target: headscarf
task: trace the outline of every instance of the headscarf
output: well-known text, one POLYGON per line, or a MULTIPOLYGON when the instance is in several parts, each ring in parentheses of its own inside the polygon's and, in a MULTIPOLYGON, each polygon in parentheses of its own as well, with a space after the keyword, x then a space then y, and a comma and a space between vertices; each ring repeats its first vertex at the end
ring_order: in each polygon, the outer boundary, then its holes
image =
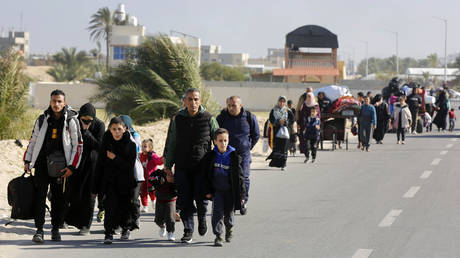
POLYGON ((316 106, 317 104, 315 97, 313 92, 308 92, 306 96, 305 101, 306 106, 311 108, 312 107, 316 106), (308 96, 310 96, 310 101, 308 100, 308 96))
MULTIPOLYGON (((277 103, 273 109, 273 113, 274 117, 277 121, 282 120, 283 120, 287 121, 288 117, 288 108, 285 106, 281 108, 278 103, 277 103)), ((283 98, 286 102, 286 98, 285 96, 281 96, 278 98, 278 102, 282 100, 283 98)))
POLYGON ((120 117, 123 121, 126 127, 128 127, 129 131, 131 134, 136 133, 136 132, 133 127, 132 124, 132 118, 131 120, 130 116, 126 115, 121 115, 120 117))

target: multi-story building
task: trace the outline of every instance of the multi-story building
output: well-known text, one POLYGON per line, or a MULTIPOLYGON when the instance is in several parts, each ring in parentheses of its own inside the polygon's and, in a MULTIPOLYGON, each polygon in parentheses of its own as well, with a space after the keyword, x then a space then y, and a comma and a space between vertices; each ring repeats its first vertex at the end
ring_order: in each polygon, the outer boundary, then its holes
POLYGON ((175 36, 171 35, 170 38, 173 43, 178 44, 184 44, 192 53, 193 54, 198 65, 200 65, 201 49, 201 39, 197 37, 181 33, 176 32, 175 35, 179 34, 182 36, 175 36))
POLYGON ((30 43, 29 32, 19 31, 20 32, 14 31, 10 31, 7 37, 3 36, 5 35, 0 35, 0 50, 12 49, 12 50, 16 51, 22 55, 25 59, 29 59, 30 51, 30 43))
POLYGON ((220 64, 220 58, 219 56, 221 52, 221 46, 219 45, 202 45, 201 48, 201 63, 208 63, 219 62, 220 64))

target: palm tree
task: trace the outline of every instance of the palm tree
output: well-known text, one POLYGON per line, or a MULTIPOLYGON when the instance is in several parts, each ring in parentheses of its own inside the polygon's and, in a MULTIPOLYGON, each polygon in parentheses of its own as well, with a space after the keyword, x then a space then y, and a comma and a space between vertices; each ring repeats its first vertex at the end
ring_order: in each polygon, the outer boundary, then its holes
POLYGON ((218 107, 202 84, 197 63, 192 53, 185 45, 175 44, 167 36, 147 37, 143 44, 137 49, 135 59, 129 59, 124 63, 98 81, 100 92, 93 100, 106 102, 106 111, 116 115, 125 114, 130 115, 136 123, 144 123, 154 121, 168 117, 179 109, 181 96, 187 89, 192 87, 201 89, 202 103, 211 112, 217 112, 218 107))
POLYGON ((106 68, 109 72, 109 58, 110 36, 111 27, 115 24, 115 14, 111 12, 108 7, 104 7, 99 9, 96 13, 91 16, 90 24, 88 28, 87 28, 90 32, 90 38, 95 41, 98 41, 102 39, 106 40, 106 68))
POLYGON ((53 56, 54 61, 58 64, 46 72, 50 75, 57 81, 71 81, 80 80, 85 78, 91 76, 94 69, 90 59, 85 51, 81 51, 77 52, 76 48, 61 48, 62 51, 58 53, 53 56))

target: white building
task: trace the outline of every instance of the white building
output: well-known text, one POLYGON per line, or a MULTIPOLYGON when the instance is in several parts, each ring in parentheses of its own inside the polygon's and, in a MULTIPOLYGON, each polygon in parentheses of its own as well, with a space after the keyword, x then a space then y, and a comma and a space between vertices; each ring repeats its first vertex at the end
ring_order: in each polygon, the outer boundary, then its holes
POLYGON ((29 32, 23 32, 25 31, 20 32, 10 31, 7 37, 2 33, 2 35, 0 35, 0 50, 4 50, 11 49, 18 52, 20 54, 26 59, 29 59, 30 53, 30 43, 29 32))
MULTIPOLYGON (((444 80, 444 68, 407 68, 406 72, 406 76, 410 79, 414 79, 418 78, 422 79, 426 76, 428 76, 428 78, 432 80, 436 78, 440 80, 444 80)), ((457 76, 460 76, 460 70, 456 68, 449 68, 446 70, 447 74, 447 81, 449 81, 453 80, 457 78, 457 76)))
POLYGON ((183 36, 170 36, 171 41, 175 44, 182 44, 186 46, 193 54, 198 65, 200 65, 201 49, 201 39, 197 37, 184 34, 181 35, 183 36))
POLYGON ((127 25, 113 25, 109 34, 109 64, 111 67, 115 67, 119 65, 125 61, 129 56, 129 54, 134 52, 137 47, 142 44, 145 36, 145 27, 138 24, 137 18, 134 16, 129 16, 128 21, 125 22, 126 16, 125 8, 123 4, 120 4, 116 12, 116 17, 120 22, 124 21, 127 25))

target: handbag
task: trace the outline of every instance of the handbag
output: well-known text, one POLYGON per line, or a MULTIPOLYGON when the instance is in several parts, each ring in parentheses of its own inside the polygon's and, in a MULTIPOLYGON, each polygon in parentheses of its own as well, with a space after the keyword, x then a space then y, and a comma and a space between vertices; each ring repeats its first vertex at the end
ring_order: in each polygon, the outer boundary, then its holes
POLYGON ((48 175, 51 177, 56 178, 61 177, 62 173, 61 171, 67 166, 66 161, 66 159, 63 152, 61 151, 57 151, 52 153, 47 156, 47 165, 48 175))
POLYGON ((134 168, 135 177, 137 182, 141 182, 145 181, 144 172, 144 170, 141 162, 139 158, 139 154, 138 156, 137 154, 135 163, 134 168))
POLYGON ((276 138, 284 139, 288 139, 290 138, 289 133, 289 131, 287 127, 285 126, 281 126, 276 135, 276 138))

